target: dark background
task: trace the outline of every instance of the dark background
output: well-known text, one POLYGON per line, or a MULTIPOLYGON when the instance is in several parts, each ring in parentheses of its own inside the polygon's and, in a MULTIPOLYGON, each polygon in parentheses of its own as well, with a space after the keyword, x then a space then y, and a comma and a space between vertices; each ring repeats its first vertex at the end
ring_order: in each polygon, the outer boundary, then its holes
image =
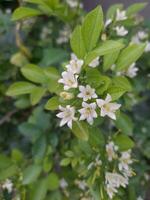
POLYGON ((97 4, 101 4, 104 10, 108 10, 106 9, 111 5, 115 3, 123 3, 125 6, 126 7, 134 3, 139 2, 137 3, 141 2, 139 3, 147 2, 148 4, 142 13, 142 15, 146 17, 146 19, 150 19, 150 0, 144 0, 146 1, 142 0, 117 0, 119 1, 115 0, 83 0, 86 10, 90 10, 96 6, 97 4))

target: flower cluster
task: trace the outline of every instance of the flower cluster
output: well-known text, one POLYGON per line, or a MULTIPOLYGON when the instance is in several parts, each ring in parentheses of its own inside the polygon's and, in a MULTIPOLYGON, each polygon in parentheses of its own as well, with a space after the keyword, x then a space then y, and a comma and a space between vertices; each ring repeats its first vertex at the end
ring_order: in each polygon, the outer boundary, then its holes
MULTIPOLYGON (((80 99, 82 99, 81 108, 80 108, 76 111, 76 108, 70 105, 65 106, 67 107, 59 106, 59 109, 61 112, 57 114, 57 118, 58 117, 62 119, 60 125, 61 126, 65 125, 66 123, 71 129, 72 127, 72 122, 78 120, 85 120, 91 125, 93 124, 94 120, 94 119, 98 117, 97 110, 98 107, 100 110, 100 116, 103 117, 107 116, 114 120, 116 119, 116 115, 115 112, 119 109, 121 105, 116 103, 112 103, 112 99, 110 94, 107 94, 106 98, 104 99, 99 98, 94 87, 93 89, 90 85, 86 84, 87 85, 80 84, 80 74, 84 65, 84 61, 80 59, 79 59, 73 54, 72 53, 70 62, 66 66, 66 71, 62 72, 62 77, 58 82, 64 85, 64 91, 67 91, 71 89, 76 89, 78 93, 76 97, 80 99), (75 117, 76 112, 77 113, 81 113, 79 117, 75 117)), ((89 65, 89 67, 96 68, 99 64, 99 57, 98 57, 92 61, 89 65)), ((62 96, 60 97, 65 96, 65 100, 71 98, 75 95, 71 95, 71 93, 67 92, 63 92, 59 95, 62 96)))
POLYGON ((148 41, 148 33, 144 31, 138 31, 132 38, 131 43, 138 44, 143 43, 141 42, 146 42, 145 52, 149 52, 150 50, 150 41, 148 41))
POLYGON ((116 171, 110 172, 106 172, 105 176, 106 184, 106 190, 109 197, 111 200, 114 196, 116 192, 117 193, 119 188, 122 187, 126 188, 129 182, 129 176, 130 178, 133 174, 132 170, 130 165, 134 162, 133 161, 131 158, 131 150, 127 151, 121 152, 121 156, 118 150, 118 147, 113 143, 115 142, 110 141, 109 144, 106 145, 106 152, 108 157, 108 161, 111 162, 113 162, 113 160, 117 160, 118 162, 118 166, 116 171))

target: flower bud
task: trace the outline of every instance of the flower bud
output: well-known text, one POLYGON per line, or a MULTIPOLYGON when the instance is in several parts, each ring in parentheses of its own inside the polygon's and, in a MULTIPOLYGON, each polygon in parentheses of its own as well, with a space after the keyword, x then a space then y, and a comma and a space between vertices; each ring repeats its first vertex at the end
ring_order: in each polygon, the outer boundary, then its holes
POLYGON ((65 100, 69 100, 75 97, 74 96, 72 93, 66 92, 61 92, 60 94, 60 98, 61 97, 65 100))

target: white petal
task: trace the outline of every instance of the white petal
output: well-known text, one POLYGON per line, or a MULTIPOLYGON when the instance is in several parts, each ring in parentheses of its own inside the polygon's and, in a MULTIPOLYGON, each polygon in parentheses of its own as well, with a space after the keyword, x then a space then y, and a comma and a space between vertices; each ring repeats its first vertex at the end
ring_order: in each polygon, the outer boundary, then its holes
POLYGON ((111 112, 107 113, 107 114, 111 119, 116 120, 116 116, 115 113, 111 112))
POLYGON ((105 101, 101 99, 97 99, 96 101, 98 106, 101 108, 104 104, 105 106, 105 101))
POLYGON ((105 101, 106 103, 110 103, 108 102, 112 101, 112 98, 110 94, 107 94, 105 101))

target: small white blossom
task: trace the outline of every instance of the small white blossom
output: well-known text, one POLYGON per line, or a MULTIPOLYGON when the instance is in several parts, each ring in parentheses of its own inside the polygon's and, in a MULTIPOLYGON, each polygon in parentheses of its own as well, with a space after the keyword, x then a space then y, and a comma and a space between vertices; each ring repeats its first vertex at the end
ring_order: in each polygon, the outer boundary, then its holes
POLYGON ((150 50, 150 42, 147 41, 146 44, 145 52, 149 52, 150 50))
POLYGON ((81 8, 83 8, 83 4, 82 3, 78 3, 80 2, 76 0, 66 0, 67 4, 72 8, 77 8, 79 6, 81 8))
POLYGON ((83 98, 83 101, 85 101, 89 100, 93 98, 97 98, 97 94, 95 93, 95 89, 91 88, 91 86, 89 85, 85 85, 87 86, 79 86, 80 93, 78 95, 79 98, 83 98))
POLYGON ((75 180, 75 183, 79 188, 80 189, 84 191, 86 189, 87 185, 85 181, 83 180, 75 180))
POLYGON ((3 189, 7 189, 8 193, 11 193, 13 189, 13 184, 11 180, 9 179, 8 179, 3 183, 2 187, 3 189))
POLYGON ((60 186, 63 190, 64 189, 68 187, 68 183, 67 182, 63 177, 60 181, 60 186))
POLYGON ((108 160, 111 162, 112 160, 116 158, 117 155, 116 155, 115 151, 119 150, 118 149, 118 147, 113 143, 115 142, 110 141, 112 142, 109 142, 106 146, 106 151, 108 156, 108 160))
POLYGON ((60 93, 60 97, 61 97, 65 100, 69 100, 74 98, 74 97, 73 93, 65 92, 66 91, 60 93))
POLYGON ((108 184, 107 184, 106 186, 106 190, 109 197, 111 199, 115 196, 113 195, 119 191, 112 185, 108 184))
POLYGON ((134 78, 136 76, 139 69, 136 67, 136 63, 132 63, 134 64, 131 64, 125 74, 129 77, 132 78, 134 78))
POLYGON ((94 68, 98 66, 100 62, 99 61, 99 57, 97 57, 88 65, 93 68, 94 68))
POLYGON ((140 44, 141 42, 137 34, 133 36, 131 40, 131 43, 136 44, 140 44))
POLYGON ((105 28, 109 26, 112 22, 112 19, 107 19, 104 26, 105 28))
POLYGON ((129 169, 129 165, 133 163, 132 159, 131 158, 131 151, 129 150, 130 151, 122 152, 121 157, 119 160, 120 160, 119 166, 119 170, 121 171, 124 170, 128 170, 129 169))
POLYGON ((81 114, 80 119, 81 120, 85 120, 86 119, 89 124, 92 125, 93 123, 93 119, 96 118, 97 118, 97 114, 95 110, 96 108, 96 103, 93 103, 89 104, 85 102, 83 102, 82 105, 83 108, 79 110, 80 114, 81 114))
POLYGON ((144 40, 145 39, 149 36, 148 35, 145 31, 139 31, 137 34, 137 35, 140 40, 144 40))
POLYGON ((59 35, 59 36, 56 41, 58 43, 56 44, 62 45, 60 44, 67 43, 68 42, 70 37, 71 31, 69 27, 70 26, 64 26, 62 30, 60 30, 59 35))
POLYGON ((115 188, 119 188, 121 186, 125 188, 128 184, 128 179, 127 179, 121 175, 117 173, 113 173, 107 172, 106 175, 105 179, 106 177, 106 184, 108 184, 114 186, 115 188))
POLYGON ((99 99, 96 100, 98 105, 101 109, 101 113, 99 114, 103 117, 106 116, 106 115, 112 119, 116 120, 116 116, 115 114, 116 110, 118 110, 121 106, 121 104, 113 103, 109 103, 113 100, 112 99, 111 97, 108 93, 105 100, 99 99))
POLYGON ((60 126, 62 126, 66 124, 67 124, 69 128, 72 128, 72 122, 77 120, 77 118, 75 118, 75 108, 70 106, 71 105, 67 105, 66 107, 59 106, 59 108, 61 112, 56 115, 57 117, 62 119, 60 123, 60 126))
POLYGON ((127 12, 123 10, 122 12, 120 9, 117 9, 116 16, 116 21, 122 21, 127 19, 126 13, 127 12))
POLYGON ((72 72, 74 74, 79 74, 84 63, 84 61, 80 59, 77 58, 76 55, 72 54, 71 57, 70 63, 67 65, 66 66, 67 70, 72 72))
POLYGON ((140 196, 136 199, 139 200, 145 200, 140 196))
POLYGON ((128 30, 124 28, 126 27, 123 26, 118 26, 114 29, 116 30, 116 34, 119 36, 124 36, 128 34, 128 30))
POLYGON ((71 71, 66 71, 68 72, 64 71, 62 74, 62 79, 59 79, 58 82, 64 84, 64 90, 69 90, 71 88, 77 88, 78 86, 78 80, 77 82, 78 75, 74 75, 71 71))

